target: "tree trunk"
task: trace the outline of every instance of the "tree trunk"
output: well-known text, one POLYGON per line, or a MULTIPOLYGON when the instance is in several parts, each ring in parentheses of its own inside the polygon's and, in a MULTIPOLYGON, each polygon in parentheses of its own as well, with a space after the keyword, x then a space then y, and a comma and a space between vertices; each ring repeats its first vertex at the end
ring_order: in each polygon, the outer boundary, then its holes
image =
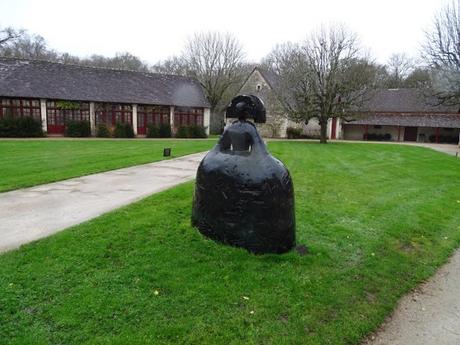
POLYGON ((328 121, 326 120, 321 120, 319 121, 320 125, 320 143, 325 144, 327 143, 327 127, 328 121))
POLYGON ((210 134, 222 134, 222 130, 224 126, 225 116, 221 113, 214 111, 214 113, 211 109, 210 120, 210 134))

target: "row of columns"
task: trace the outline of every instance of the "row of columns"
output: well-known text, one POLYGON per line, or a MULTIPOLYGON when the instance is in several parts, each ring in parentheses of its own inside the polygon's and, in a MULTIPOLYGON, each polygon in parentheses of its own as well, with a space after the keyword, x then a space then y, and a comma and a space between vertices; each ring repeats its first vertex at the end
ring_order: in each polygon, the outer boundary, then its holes
MULTIPOLYGON (((89 106, 91 135, 95 136, 96 132, 95 102, 90 102, 89 106)), ((47 132, 47 114, 46 99, 40 99, 41 116, 42 126, 43 131, 47 132)), ((137 137, 138 131, 138 123, 137 110, 138 112, 137 104, 132 104, 132 124, 134 133, 137 137)), ((210 109, 205 107, 203 115, 203 126, 206 128, 206 132, 209 136, 210 126, 210 109)), ((174 128, 174 106, 170 106, 170 124, 171 128, 174 128)))

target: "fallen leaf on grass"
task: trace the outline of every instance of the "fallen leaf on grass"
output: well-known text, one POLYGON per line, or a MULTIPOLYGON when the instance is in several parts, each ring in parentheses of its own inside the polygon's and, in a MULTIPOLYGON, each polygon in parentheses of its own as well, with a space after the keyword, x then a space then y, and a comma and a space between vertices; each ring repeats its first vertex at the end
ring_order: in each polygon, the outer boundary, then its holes
POLYGON ((303 255, 309 254, 309 248, 307 246, 303 245, 299 245, 295 247, 295 249, 298 253, 301 256, 305 256, 303 255))

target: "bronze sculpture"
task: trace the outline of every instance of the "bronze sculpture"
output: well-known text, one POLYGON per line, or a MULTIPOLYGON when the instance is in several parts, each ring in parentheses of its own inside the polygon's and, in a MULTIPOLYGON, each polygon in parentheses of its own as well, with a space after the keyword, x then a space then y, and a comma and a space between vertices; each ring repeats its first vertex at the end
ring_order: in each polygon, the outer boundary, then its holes
POLYGON ((197 172, 195 192, 192 213, 192 224, 197 227, 202 234, 214 240, 227 244, 244 248, 255 253, 281 253, 289 251, 295 244, 295 217, 293 184, 289 173, 283 164, 269 153, 254 124, 246 119, 251 116, 256 123, 264 123, 266 119, 265 109, 260 99, 255 96, 240 95, 234 98, 226 111, 227 117, 238 117, 224 132, 216 146, 211 150, 201 162, 197 172))

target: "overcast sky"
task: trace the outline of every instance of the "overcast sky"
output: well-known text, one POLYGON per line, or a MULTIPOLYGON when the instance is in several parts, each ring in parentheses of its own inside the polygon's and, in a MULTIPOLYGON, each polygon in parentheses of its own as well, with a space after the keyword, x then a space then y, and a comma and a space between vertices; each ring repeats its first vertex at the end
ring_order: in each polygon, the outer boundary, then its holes
POLYGON ((118 1, 78 0, 68 1, 36 0, 0 0, 0 27, 10 26, 27 29, 31 33, 41 34, 53 49, 81 56, 99 54, 111 56, 118 52, 130 52, 151 64, 181 52, 184 43, 194 32, 215 30, 233 33, 244 46, 249 61, 256 62, 266 55, 276 43, 301 40, 321 24, 342 23, 358 34, 362 43, 378 61, 384 63, 391 54, 404 52, 411 56, 417 56, 424 37, 424 31, 430 27, 434 16, 449 0, 307 0, 258 1, 242 0, 223 1, 211 0, 188 1, 172 0, 150 1, 132 0, 118 1))

